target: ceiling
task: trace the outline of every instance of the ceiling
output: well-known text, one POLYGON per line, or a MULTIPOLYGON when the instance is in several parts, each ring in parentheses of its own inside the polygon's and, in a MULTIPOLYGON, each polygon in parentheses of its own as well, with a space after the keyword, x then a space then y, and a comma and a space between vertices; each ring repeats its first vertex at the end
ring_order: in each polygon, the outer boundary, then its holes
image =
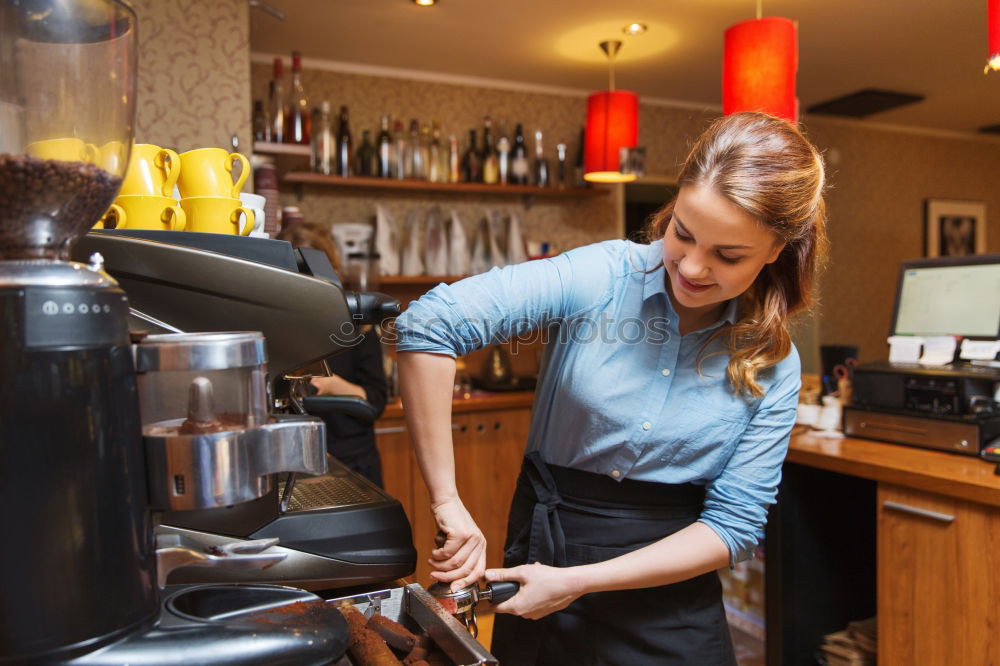
MULTIPOLYGON (((624 44, 617 60, 617 87, 637 92, 644 99, 720 108, 723 34, 727 26, 756 17, 755 0, 441 0, 431 8, 418 7, 410 0, 262 0, 287 15, 282 21, 259 9, 251 10, 251 47, 254 54, 286 54, 298 48, 305 59, 390 68, 593 92, 607 88, 607 60, 596 44, 604 39, 621 39, 624 44), (625 36, 621 27, 635 20, 650 25, 646 34, 625 36)), ((1000 122, 1000 72, 983 75, 987 54, 986 4, 985 0, 764 0, 763 17, 783 16, 799 23, 799 62, 797 89, 801 109, 869 87, 926 96, 922 102, 868 116, 863 122, 966 133, 1000 122)))

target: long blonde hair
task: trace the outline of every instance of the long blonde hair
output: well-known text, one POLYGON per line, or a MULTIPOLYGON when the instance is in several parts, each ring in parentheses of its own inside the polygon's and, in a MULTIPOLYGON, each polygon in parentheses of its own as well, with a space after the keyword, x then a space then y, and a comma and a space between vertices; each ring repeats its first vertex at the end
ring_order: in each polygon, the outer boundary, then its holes
MULTIPOLYGON (((759 397, 764 393, 756 379, 759 372, 780 362, 791 350, 791 340, 787 327, 788 317, 812 307, 814 276, 825 261, 828 247, 825 225, 825 170, 821 154, 798 127, 784 120, 757 112, 743 112, 718 119, 697 139, 681 170, 677 184, 709 187, 773 231, 785 246, 775 261, 765 266, 740 300, 739 318, 735 323, 716 332, 708 342, 724 335, 730 356, 726 374, 735 389, 759 397)), ((647 239, 652 240, 662 238, 671 219, 675 202, 671 201, 655 214, 647 227, 647 239)))

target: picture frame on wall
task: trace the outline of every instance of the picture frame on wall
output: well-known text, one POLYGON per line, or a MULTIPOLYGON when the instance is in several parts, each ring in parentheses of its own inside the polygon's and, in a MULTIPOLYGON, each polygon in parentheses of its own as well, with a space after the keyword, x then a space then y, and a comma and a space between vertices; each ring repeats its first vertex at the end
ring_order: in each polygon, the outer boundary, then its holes
POLYGON ((986 252, 986 202, 945 199, 926 199, 925 204, 924 253, 927 257, 950 256, 964 256, 986 252))

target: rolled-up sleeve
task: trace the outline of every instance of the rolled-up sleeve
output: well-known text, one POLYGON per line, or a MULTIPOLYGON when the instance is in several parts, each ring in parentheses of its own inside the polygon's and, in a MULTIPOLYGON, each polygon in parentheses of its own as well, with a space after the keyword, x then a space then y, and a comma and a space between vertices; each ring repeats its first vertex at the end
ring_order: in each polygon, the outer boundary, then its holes
POLYGON ((451 285, 440 284, 412 304, 397 318, 394 328, 398 351, 426 352, 457 357, 486 346, 503 342, 541 328, 555 320, 568 317, 588 307, 606 302, 613 272, 594 262, 614 266, 619 260, 608 242, 575 249, 552 258, 525 262, 464 279, 451 285))
POLYGON ((795 419, 801 381, 799 357, 793 346, 792 353, 774 368, 775 379, 762 399, 734 452, 719 476, 708 483, 704 509, 699 520, 714 530, 729 548, 731 565, 751 557, 761 537, 769 506, 774 503, 791 432, 795 419))

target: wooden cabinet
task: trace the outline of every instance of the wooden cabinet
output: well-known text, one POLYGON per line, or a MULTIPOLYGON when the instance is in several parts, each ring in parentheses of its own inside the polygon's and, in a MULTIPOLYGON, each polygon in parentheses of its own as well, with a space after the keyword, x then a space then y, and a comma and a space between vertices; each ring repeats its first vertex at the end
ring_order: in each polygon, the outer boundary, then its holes
POLYGON ((1000 571, 997 567, 1000 551, 1000 508, 888 484, 880 484, 878 491, 878 607, 879 663, 890 664, 952 665, 957 664, 1000 664, 1000 571))
MULTIPOLYGON (((453 438, 455 450, 456 478, 460 497, 483 531, 487 540, 487 566, 501 566, 509 505, 520 468, 530 423, 530 406, 456 412, 453 418, 453 438)), ((425 585, 433 582, 429 575, 430 569, 426 562, 433 547, 436 527, 429 509, 429 498, 414 455, 404 419, 399 415, 379 420, 376 430, 376 439, 382 461, 386 490, 403 504, 413 530, 414 543, 418 553, 415 580, 425 585)))

